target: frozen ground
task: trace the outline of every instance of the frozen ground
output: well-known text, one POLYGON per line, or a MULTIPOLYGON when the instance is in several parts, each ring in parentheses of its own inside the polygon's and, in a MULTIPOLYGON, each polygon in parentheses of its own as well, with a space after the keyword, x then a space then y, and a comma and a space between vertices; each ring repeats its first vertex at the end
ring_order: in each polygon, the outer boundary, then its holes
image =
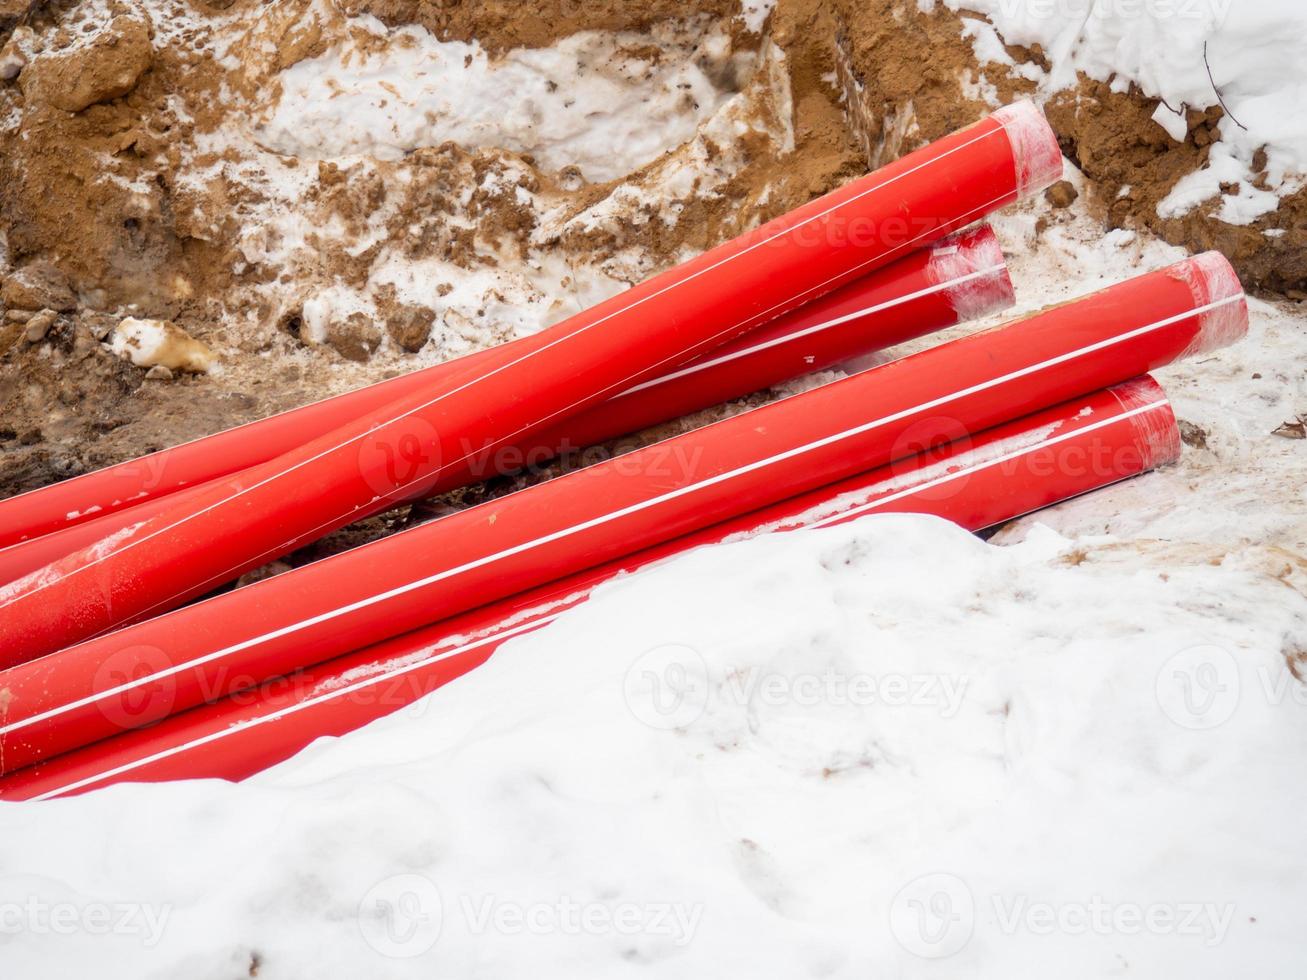
MULTIPOLYGON (((933 519, 886 517, 704 550, 617 584, 539 633, 511 642, 482 670, 347 739, 324 742, 255 781, 116 788, 76 800, 0 806, 0 965, 5 976, 190 977, 694 977, 1301 977, 1304 958, 1300 911, 1307 899, 1301 748, 1307 741, 1307 686, 1298 680, 1307 645, 1307 440, 1287 438, 1307 408, 1307 319, 1301 306, 1254 302, 1251 334, 1238 347, 1157 373, 1186 423, 1187 447, 1179 465, 1011 524, 986 543, 933 519)), ((1174 261, 1180 251, 1132 232, 1107 233, 1088 213, 1086 189, 1076 207, 1058 212, 1041 202, 996 219, 1024 309, 1036 308, 1174 261)), ((691 173, 696 157, 683 153, 668 163, 691 173)))
MULTIPOLYGON (((0 954, 17 976, 41 976, 53 961, 110 976, 262 976, 689 976, 935 976, 1299 976, 1307 866, 1296 818, 1307 803, 1299 753, 1307 733, 1307 691, 1294 674, 1307 651, 1305 443, 1270 434, 1305 404, 1301 370, 1307 327, 1293 309, 1255 303, 1252 335, 1237 348, 1160 373, 1195 441, 1180 465, 1010 525, 989 545, 933 519, 888 517, 702 551, 616 585, 537 635, 511 642, 486 668, 348 739, 323 743, 252 783, 127 787, 42 806, 0 805, 0 954)), ((1085 215, 1062 214, 1034 244, 1040 205, 999 219, 1024 306, 1037 306, 1173 259, 1172 248, 1119 233, 1104 240, 1085 215)))
POLYGON ((392 32, 373 18, 358 21, 369 30, 368 43, 381 49, 368 52, 349 42, 317 58, 300 62, 281 76, 282 97, 260 131, 260 141, 271 150, 303 159, 364 155, 392 161, 420 147, 452 141, 466 147, 498 147, 531 154, 553 173, 575 165, 587 179, 604 181, 623 177, 690 139, 727 97, 704 72, 704 65, 723 58, 730 42, 722 34, 710 35, 699 45, 653 61, 637 52, 652 47, 644 36, 584 31, 546 49, 517 49, 504 59, 492 62, 478 43, 438 42, 427 31, 415 28, 392 32), (503 111, 488 116, 483 107, 498 103, 503 111))

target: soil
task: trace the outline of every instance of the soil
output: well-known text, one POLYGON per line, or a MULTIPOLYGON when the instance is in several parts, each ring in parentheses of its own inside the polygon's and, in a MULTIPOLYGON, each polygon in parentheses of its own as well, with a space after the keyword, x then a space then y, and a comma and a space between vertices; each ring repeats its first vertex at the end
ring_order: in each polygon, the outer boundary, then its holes
MULTIPOLYGON (((1160 219, 1156 207, 1182 178, 1204 165, 1224 111, 1217 107, 1204 112, 1190 111, 1186 142, 1176 144, 1151 117, 1159 104, 1136 90, 1114 94, 1107 84, 1082 76, 1077 89, 1057 94, 1044 108, 1060 138, 1064 153, 1092 182, 1097 210, 1111 228, 1147 228, 1164 239, 1195 251, 1218 249, 1231 258, 1248 288, 1277 293, 1300 292, 1307 286, 1307 189, 1286 197, 1277 211, 1248 226, 1232 226, 1198 210, 1181 219, 1160 219), (1263 233, 1271 228, 1286 229, 1286 235, 1272 240, 1263 233)), ((832 0, 838 27, 835 42, 845 67, 841 78, 855 111, 851 115, 874 162, 937 138, 981 115, 988 107, 968 95, 964 81, 982 72, 1004 102, 1032 94, 1035 84, 994 64, 978 65, 962 32, 966 18, 980 15, 953 12, 938 4, 929 15, 895 0, 832 0)), ((1041 49, 1007 46, 1014 62, 1049 66, 1041 49)))
MULTIPOLYGON (((566 262, 578 298, 553 297, 555 319, 581 301, 581 282, 602 279, 619 288, 785 211, 987 112, 964 84, 981 70, 960 31, 966 15, 940 8, 927 15, 900 0, 780 0, 760 36, 737 17, 740 0, 484 0, 457 4, 416 0, 0 0, 0 63, 19 67, 16 78, 0 83, 0 273, 4 311, 59 313, 54 325, 34 342, 24 322, 0 321, 0 495, 16 493, 507 338, 517 330, 510 311, 533 287, 490 286, 460 307, 456 285, 470 275, 519 275, 544 255, 566 262), (280 158, 257 145, 258 116, 280 95, 279 73, 349 37, 368 45, 347 16, 368 13, 390 25, 418 24, 442 39, 477 40, 490 53, 546 45, 580 30, 649 31, 674 20, 690 33, 723 30, 733 51, 752 58, 750 78, 722 70, 727 93, 741 93, 743 125, 730 146, 703 136, 613 183, 588 183, 570 171, 544 172, 529 156, 450 143, 416 150, 401 159, 358 162, 280 158), (101 342, 121 317, 152 317, 178 325, 217 352, 221 366, 209 374, 146 382, 144 369, 121 361, 101 342), (376 280, 382 260, 433 264, 447 277, 430 283, 424 299, 376 280), (699 185, 673 207, 655 193, 688 160, 721 178, 710 189, 699 185), (337 288, 365 291, 369 308, 319 311, 315 298, 337 288)), ((1136 92, 1114 94, 1092 79, 1047 108, 1065 151, 1089 178, 1089 198, 1108 226, 1145 227, 1190 249, 1219 248, 1233 259, 1249 285, 1266 290, 1307 291, 1307 191, 1286 199, 1279 213, 1243 229, 1198 213, 1182 220, 1161 221, 1155 206, 1182 176, 1203 164, 1220 110, 1191 116, 1188 140, 1177 146, 1150 117, 1156 104, 1136 92), (1274 243, 1261 233, 1271 224, 1289 231, 1274 243)), ((983 67, 1003 101, 1026 94, 1032 83, 983 67)), ((1018 61, 1043 61, 1040 50, 1008 49, 1018 61)))
POLYGON ((490 52, 499 53, 517 47, 544 47, 561 38, 583 30, 644 31, 661 22, 680 18, 691 12, 720 18, 732 16, 738 9, 738 0, 643 0, 639 3, 622 0, 483 0, 473 3, 443 3, 438 0, 352 0, 344 5, 347 13, 374 15, 390 27, 417 24, 444 40, 480 41, 490 52))

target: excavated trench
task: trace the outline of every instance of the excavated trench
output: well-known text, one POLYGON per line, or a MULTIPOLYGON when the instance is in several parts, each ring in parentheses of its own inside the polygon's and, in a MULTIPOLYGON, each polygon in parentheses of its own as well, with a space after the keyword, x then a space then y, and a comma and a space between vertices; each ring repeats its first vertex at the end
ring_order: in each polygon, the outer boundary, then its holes
MULTIPOLYGON (((12 494, 534 330, 755 225, 983 114, 982 94, 1005 101, 1031 93, 1033 82, 996 64, 978 65, 960 14, 883 0, 698 0, 690 4, 665 0, 541 0, 447 5, 405 0, 296 0, 268 6, 251 0, 0 3, 0 232, 4 316, 0 336, 0 494, 12 494), (208 374, 123 361, 112 344, 126 316, 174 325, 214 353, 208 374), (45 308, 57 314, 41 331, 25 318, 45 308)), ((1047 105, 1067 156, 1087 174, 1091 206, 1106 228, 1144 227, 1177 244, 1226 251, 1251 286, 1297 298, 1307 292, 1307 195, 1287 196, 1277 214, 1238 228, 1197 210, 1182 219, 1159 219, 1156 204, 1209 154, 1221 109, 1191 114, 1185 142, 1175 142, 1151 118, 1156 102, 1085 79, 1047 105)), ((1047 65, 1042 50, 1007 47, 1014 62, 1047 65)))

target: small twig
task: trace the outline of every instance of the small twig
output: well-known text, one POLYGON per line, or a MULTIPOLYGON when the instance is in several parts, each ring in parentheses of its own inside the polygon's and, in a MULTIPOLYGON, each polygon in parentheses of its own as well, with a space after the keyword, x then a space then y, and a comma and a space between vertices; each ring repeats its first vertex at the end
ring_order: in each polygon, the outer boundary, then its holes
POLYGON ((1186 114, 1189 107, 1186 102, 1181 102, 1181 106, 1180 110, 1176 110, 1166 99, 1159 96, 1159 101, 1173 114, 1178 116, 1186 114))
POLYGON ((1219 88, 1216 85, 1208 57, 1208 41, 1204 41, 1203 56, 1210 82, 1221 106, 1225 113, 1242 129, 1246 132, 1248 128, 1241 123, 1233 114, 1226 103, 1219 88))

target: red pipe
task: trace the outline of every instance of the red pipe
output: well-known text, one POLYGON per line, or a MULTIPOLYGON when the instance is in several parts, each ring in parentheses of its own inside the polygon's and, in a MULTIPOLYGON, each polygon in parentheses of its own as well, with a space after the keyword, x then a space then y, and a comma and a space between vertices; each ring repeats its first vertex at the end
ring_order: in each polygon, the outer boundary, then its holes
POLYGON ((766 532, 835 525, 872 513, 926 513, 948 518, 974 532, 1174 461, 1182 450, 1175 417, 1160 386, 1146 376, 981 433, 975 439, 953 444, 797 497, 595 569, 202 706, 0 778, 0 800, 28 800, 70 795, 130 780, 151 782, 192 778, 243 779, 293 756, 317 738, 343 735, 415 701, 480 664, 508 639, 539 628, 586 599, 599 584, 699 546, 766 532))
POLYGON ((121 727, 124 699, 147 707, 131 719, 149 721, 605 562, 913 453, 915 441, 976 432, 1231 342, 1247 329, 1247 305, 1229 262, 1212 252, 1063 306, 943 345, 540 485, 1 673, 9 711, 0 732, 0 755, 7 770, 106 737, 121 727))
POLYGON ((40 656, 204 592, 284 552, 289 543, 349 524, 367 508, 426 492, 446 469, 463 464, 467 445, 494 449, 568 417, 706 352, 1017 199, 1026 168, 1037 167, 1040 186, 1049 181, 1053 156, 1062 165, 1055 135, 1037 108, 1026 102, 997 114, 605 302, 509 352, 494 349, 472 376, 418 393, 247 471, 135 528, 45 567, 11 587, 3 606, 0 661, 11 663, 40 656))
MULTIPOLYGON (((444 471, 431 491, 437 493, 572 452, 871 353, 1010 306, 1015 298, 999 244, 990 226, 984 225, 949 237, 930 249, 920 250, 776 320, 678 370, 658 377, 523 441, 490 454, 471 453, 464 467, 444 471)), ((161 496, 0 550, 0 583, 10 582, 161 513, 177 502, 195 500, 208 483, 168 496, 161 496)), ((389 381, 213 437, 219 453, 232 431, 246 434, 241 449, 260 447, 266 460, 287 448, 287 439, 304 435, 304 423, 334 428, 373 406, 374 389, 394 385, 389 381)), ((124 466, 167 465, 166 450, 124 466)), ((189 465, 191 451, 205 444, 204 440, 178 448, 189 465)), ((451 362, 428 371, 438 372, 455 364, 451 362)), ((307 540, 290 544, 289 552, 307 540)))

